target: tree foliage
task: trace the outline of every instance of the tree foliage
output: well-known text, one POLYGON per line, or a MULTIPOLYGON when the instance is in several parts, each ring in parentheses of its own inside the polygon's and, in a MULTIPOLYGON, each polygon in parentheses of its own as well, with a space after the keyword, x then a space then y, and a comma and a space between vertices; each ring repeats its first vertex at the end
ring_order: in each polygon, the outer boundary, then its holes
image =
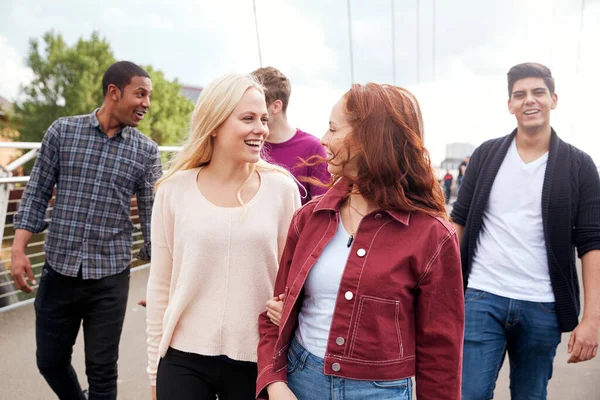
MULTIPOLYGON (((30 48, 26 62, 35 75, 33 81, 22 89, 24 99, 15 105, 15 112, 19 120, 20 141, 40 142, 47 127, 58 117, 86 114, 91 112, 102 104, 103 100, 101 83, 104 72, 116 59, 107 40, 100 37, 98 33, 93 33, 89 39, 80 38, 75 45, 69 46, 60 34, 51 31, 45 34, 41 42, 36 39, 30 40, 30 48)), ((189 116, 193 108, 192 103, 180 93, 181 85, 176 81, 168 81, 160 70, 156 70, 150 66, 145 66, 153 82, 153 93, 150 111, 138 129, 161 145, 171 145, 178 144, 186 133, 189 116)))

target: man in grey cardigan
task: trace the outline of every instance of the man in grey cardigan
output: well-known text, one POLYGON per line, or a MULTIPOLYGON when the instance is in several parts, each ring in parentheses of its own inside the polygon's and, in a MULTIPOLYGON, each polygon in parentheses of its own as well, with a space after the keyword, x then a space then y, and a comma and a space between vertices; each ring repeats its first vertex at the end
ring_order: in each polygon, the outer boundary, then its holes
POLYGON ((600 322, 600 180, 592 159, 585 153, 560 139, 550 125, 550 113, 558 104, 550 69, 540 64, 526 63, 514 66, 508 73, 509 112, 516 117, 518 127, 510 135, 485 142, 473 154, 451 215, 461 243, 466 317, 463 369, 463 400, 486 400, 492 398, 496 380, 506 352, 510 360, 511 399, 547 399, 547 383, 551 377, 554 357, 563 332, 572 331, 568 348, 570 355, 569 364, 593 359, 596 355, 600 322), (583 318, 579 321, 580 301, 575 256, 575 247, 582 262, 585 294, 583 318))

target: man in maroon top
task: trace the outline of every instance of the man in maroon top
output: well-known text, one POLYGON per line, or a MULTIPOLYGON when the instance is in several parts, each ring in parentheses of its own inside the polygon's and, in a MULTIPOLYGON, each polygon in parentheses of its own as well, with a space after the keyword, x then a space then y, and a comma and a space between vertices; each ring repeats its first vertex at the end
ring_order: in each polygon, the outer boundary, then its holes
POLYGON ((303 205, 316 196, 324 193, 327 189, 302 181, 301 177, 314 177, 323 182, 328 182, 330 178, 325 162, 314 166, 307 166, 302 161, 316 155, 326 158, 326 153, 318 138, 291 126, 288 121, 286 113, 291 91, 290 81, 286 76, 274 67, 265 67, 258 69, 251 73, 266 89, 266 100, 269 116, 268 124, 270 133, 264 148, 264 158, 268 161, 286 168, 294 175, 300 184, 299 188, 303 205))

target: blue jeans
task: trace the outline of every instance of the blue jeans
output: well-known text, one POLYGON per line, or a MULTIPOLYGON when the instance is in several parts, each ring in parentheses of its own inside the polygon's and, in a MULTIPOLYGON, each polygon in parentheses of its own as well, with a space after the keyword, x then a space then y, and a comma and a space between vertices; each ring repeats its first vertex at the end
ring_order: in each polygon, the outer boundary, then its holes
POLYGON ((508 353, 510 365, 510 388, 512 400, 545 400, 547 396, 547 385, 552 375, 553 362, 561 337, 554 303, 545 303, 516 300, 473 289, 467 289, 465 296, 465 329, 462 386, 462 400, 492 400, 496 381, 506 353, 508 353))
POLYGON ((310 353, 305 349, 294 339, 289 347, 287 370, 289 387, 299 400, 310 400, 314 399, 325 400, 366 400, 370 399, 385 400, 412 400, 412 379, 408 378, 392 381, 366 381, 349 379, 330 376, 324 374, 324 360, 310 353))

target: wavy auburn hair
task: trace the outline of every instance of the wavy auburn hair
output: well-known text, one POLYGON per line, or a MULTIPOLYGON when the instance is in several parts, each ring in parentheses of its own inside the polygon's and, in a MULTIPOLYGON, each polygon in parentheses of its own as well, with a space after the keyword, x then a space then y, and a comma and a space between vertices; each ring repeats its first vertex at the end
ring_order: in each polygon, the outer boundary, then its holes
MULTIPOLYGON (((361 195, 378 204, 382 209, 409 211, 420 211, 428 214, 448 218, 441 188, 434 175, 429 156, 423 142, 423 122, 419 105, 414 95, 406 89, 397 86, 369 83, 365 85, 355 84, 344 96, 345 103, 344 112, 352 130, 345 138, 345 150, 350 157, 341 157, 348 160, 343 164, 352 163, 357 166, 358 175, 350 181, 361 195)), ((337 182, 341 176, 333 176, 332 182, 337 182)))

